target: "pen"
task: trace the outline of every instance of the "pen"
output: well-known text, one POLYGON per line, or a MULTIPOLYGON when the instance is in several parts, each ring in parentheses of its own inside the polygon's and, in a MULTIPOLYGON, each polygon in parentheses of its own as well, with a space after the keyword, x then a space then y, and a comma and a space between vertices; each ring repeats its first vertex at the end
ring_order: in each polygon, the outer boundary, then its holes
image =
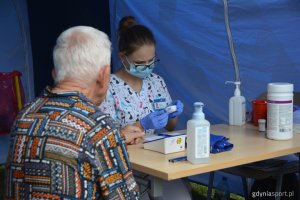
POLYGON ((178 157, 169 159, 169 162, 176 163, 174 162, 186 161, 187 160, 187 156, 181 156, 183 157, 178 157))

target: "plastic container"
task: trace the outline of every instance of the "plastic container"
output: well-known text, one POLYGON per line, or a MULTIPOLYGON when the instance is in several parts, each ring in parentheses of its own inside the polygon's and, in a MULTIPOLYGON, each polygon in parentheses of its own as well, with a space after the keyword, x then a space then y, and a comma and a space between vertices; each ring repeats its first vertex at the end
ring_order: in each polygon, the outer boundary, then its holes
POLYGON ((266 119, 258 119, 258 122, 259 132, 265 132, 266 130, 266 119))
POLYGON ((244 125, 246 120, 246 105, 245 98, 242 96, 241 95, 240 89, 239 89, 241 82, 237 82, 227 81, 224 83, 230 83, 235 84, 236 87, 234 92, 234 96, 230 98, 229 103, 229 125, 236 125, 241 126, 239 125, 244 125))
POLYGON ((258 126, 258 120, 261 119, 265 119, 266 121, 267 117, 267 101, 263 100, 253 100, 252 103, 252 121, 255 126, 258 126))
POLYGON ((193 164, 206 163, 209 161, 210 151, 210 124, 205 118, 205 116, 202 109, 203 109, 204 104, 201 102, 195 102, 194 104, 194 108, 195 110, 193 114, 193 118, 187 122, 187 160, 193 164))
POLYGON ((216 187, 214 196, 213 200, 229 200, 230 198, 230 194, 229 185, 227 179, 227 177, 222 177, 221 181, 220 181, 216 187))
POLYGON ((267 135, 266 133, 267 138, 277 140, 287 140, 293 138, 293 84, 287 83, 268 83, 267 106, 267 135))

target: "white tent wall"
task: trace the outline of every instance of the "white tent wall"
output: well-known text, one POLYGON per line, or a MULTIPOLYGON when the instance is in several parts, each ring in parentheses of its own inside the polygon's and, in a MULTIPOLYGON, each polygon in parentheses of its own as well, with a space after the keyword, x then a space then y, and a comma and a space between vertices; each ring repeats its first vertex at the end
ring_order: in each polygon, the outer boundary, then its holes
POLYGON ((27 102, 33 99, 34 95, 33 70, 32 65, 32 61, 31 46, 29 32, 29 26, 27 10, 27 5, 26 0, 1 0, 0 3, 0 64, 0 72, 10 72, 14 70, 19 70, 22 74, 21 78, 24 89, 26 99, 26 103, 27 102))
MULTIPOLYGON (((165 80, 172 98, 182 100, 185 106, 184 113, 180 118, 178 129, 186 128, 186 121, 191 117, 193 110, 193 102, 201 101, 205 104, 204 111, 208 120, 213 123, 228 123, 228 105, 229 99, 233 94, 235 88, 231 85, 225 85, 225 81, 232 81, 236 79, 234 66, 231 57, 224 19, 224 4, 222 0, 213 0, 205 1, 187 0, 183 1, 175 0, 159 0, 145 1, 135 0, 125 1, 115 0, 110 2, 111 35, 114 46, 113 65, 115 71, 120 65, 116 56, 117 49, 116 32, 119 20, 126 15, 133 15, 139 23, 148 26, 153 32, 157 41, 157 54, 160 60, 154 72, 162 76, 165 80)), ((247 111, 251 111, 251 101, 266 91, 268 82, 289 82, 294 84, 296 92, 300 89, 299 79, 300 61, 300 1, 276 0, 261 1, 257 0, 250 1, 244 0, 228 0, 229 22, 238 63, 241 82, 241 91, 246 100, 247 111)))

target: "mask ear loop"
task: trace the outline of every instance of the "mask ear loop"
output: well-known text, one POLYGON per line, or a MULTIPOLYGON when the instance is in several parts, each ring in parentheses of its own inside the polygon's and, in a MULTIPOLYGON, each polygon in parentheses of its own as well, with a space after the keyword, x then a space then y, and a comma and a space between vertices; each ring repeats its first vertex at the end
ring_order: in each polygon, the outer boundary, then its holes
POLYGON ((130 62, 128 60, 127 56, 125 56, 124 55, 125 59, 120 58, 122 65, 125 67, 126 71, 130 71, 130 62), (129 66, 129 70, 127 67, 124 61, 126 58, 126 61, 128 64, 129 66))

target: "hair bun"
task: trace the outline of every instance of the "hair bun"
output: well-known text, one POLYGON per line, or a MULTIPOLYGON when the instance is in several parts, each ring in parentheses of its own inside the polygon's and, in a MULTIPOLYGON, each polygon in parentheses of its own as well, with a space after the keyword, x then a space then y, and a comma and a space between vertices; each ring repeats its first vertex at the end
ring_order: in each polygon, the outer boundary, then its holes
POLYGON ((119 23, 118 32, 119 34, 128 28, 132 26, 137 24, 137 22, 135 18, 136 17, 130 16, 126 16, 122 18, 119 23))

